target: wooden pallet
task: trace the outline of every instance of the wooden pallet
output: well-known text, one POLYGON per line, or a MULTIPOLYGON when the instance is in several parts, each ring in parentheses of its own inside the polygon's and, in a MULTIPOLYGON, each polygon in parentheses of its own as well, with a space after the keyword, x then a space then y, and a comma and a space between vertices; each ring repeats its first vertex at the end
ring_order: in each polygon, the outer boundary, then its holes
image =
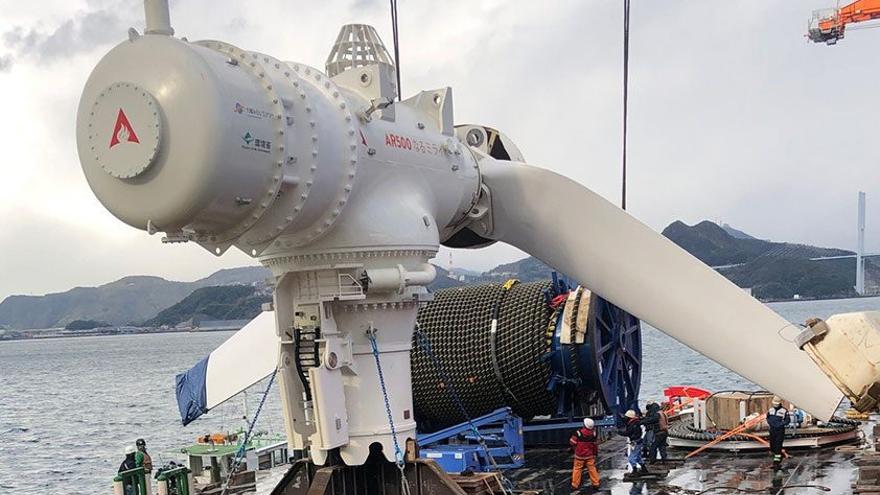
POLYGON ((662 470, 655 468, 652 466, 647 473, 633 472, 624 473, 623 478, 624 481, 647 481, 661 479, 667 477, 669 473, 669 470, 662 470))
MULTIPOLYGON (((467 495, 486 495, 503 494, 507 492, 503 486, 501 478, 498 473, 474 473, 469 475, 449 474, 449 476, 467 495)), ((517 491, 516 493, 524 495, 538 495, 538 491, 517 491)))
POLYGON ((864 495, 880 495, 880 454, 875 452, 865 454, 854 462, 858 467, 858 477, 856 483, 851 484, 853 493, 864 495))

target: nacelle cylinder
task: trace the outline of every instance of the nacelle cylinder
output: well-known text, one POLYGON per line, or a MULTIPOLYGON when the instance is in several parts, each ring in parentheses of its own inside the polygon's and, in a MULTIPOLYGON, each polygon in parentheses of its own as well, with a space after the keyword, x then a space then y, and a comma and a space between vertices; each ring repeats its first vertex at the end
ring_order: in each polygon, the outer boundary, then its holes
POLYGON ((267 240, 297 220, 303 229, 316 222, 336 202, 356 160, 340 118, 319 120, 316 114, 340 111, 319 90, 299 77, 289 65, 256 53, 249 53, 220 42, 190 43, 167 36, 146 34, 116 47, 101 60, 86 84, 78 113, 77 136, 80 158, 88 182, 105 207, 124 222, 141 229, 177 234, 208 244, 227 245, 249 231, 267 240), (279 195, 298 196, 286 214, 272 224, 273 234, 258 225, 279 195), (326 161, 316 161, 319 137, 328 143, 321 148, 326 161))
POLYGON ((314 249, 353 247, 436 244, 469 210, 479 190, 479 174, 473 156, 438 116, 446 109, 451 120, 451 94, 446 90, 376 109, 377 87, 385 83, 376 67, 353 68, 331 79, 316 69, 213 41, 192 43, 164 35, 133 35, 130 40, 115 47, 95 68, 84 89, 77 117, 77 141, 81 163, 89 184, 104 206, 127 224, 151 232, 165 231, 169 240, 194 240, 218 255, 234 244, 250 255, 260 255, 280 236, 271 252, 285 252, 313 243, 335 228, 337 236, 314 249), (354 200, 358 181, 364 190, 347 222, 339 222, 348 203, 354 200), (412 238, 416 222, 433 233, 412 238))

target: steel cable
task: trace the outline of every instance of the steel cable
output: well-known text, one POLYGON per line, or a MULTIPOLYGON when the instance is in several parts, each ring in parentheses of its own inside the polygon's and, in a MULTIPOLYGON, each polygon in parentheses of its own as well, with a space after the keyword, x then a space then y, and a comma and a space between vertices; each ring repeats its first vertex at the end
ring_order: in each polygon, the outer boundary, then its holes
POLYGON ((400 68, 399 49, 398 15, 397 6, 397 0, 390 0, 390 4, 392 25, 392 34, 393 40, 394 58, 398 97, 398 101, 402 101, 401 76, 400 68))
POLYGON ((628 70, 629 46, 630 0, 624 0, 623 47, 623 118, 622 171, 622 191, 621 208, 626 211, 626 184, 627 162, 627 134, 628 112, 628 70))

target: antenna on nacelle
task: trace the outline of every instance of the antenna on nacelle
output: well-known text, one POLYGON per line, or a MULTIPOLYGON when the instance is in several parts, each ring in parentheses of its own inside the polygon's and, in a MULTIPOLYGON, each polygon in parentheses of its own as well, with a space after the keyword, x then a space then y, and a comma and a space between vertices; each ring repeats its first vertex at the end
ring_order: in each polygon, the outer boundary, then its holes
POLYGON ((169 6, 167 0, 144 0, 145 18, 145 34, 173 35, 175 30, 171 27, 170 20, 169 6))

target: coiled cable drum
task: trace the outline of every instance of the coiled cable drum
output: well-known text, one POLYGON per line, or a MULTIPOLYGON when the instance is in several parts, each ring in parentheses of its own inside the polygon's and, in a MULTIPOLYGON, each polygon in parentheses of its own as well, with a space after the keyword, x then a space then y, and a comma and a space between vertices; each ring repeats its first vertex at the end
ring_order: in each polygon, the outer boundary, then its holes
MULTIPOLYGON (((434 301, 419 310, 418 321, 421 329, 431 341, 434 354, 443 365, 469 416, 476 417, 505 406, 511 407, 515 413, 527 420, 539 415, 550 414, 555 405, 554 396, 546 389, 551 376, 551 369, 546 357, 551 350, 546 331, 553 312, 548 303, 547 295, 552 285, 550 281, 513 284, 488 284, 439 290, 435 294, 434 301)), ((411 355, 414 411, 421 428, 428 431, 459 423, 464 420, 440 374, 418 342, 414 341, 411 355)))

